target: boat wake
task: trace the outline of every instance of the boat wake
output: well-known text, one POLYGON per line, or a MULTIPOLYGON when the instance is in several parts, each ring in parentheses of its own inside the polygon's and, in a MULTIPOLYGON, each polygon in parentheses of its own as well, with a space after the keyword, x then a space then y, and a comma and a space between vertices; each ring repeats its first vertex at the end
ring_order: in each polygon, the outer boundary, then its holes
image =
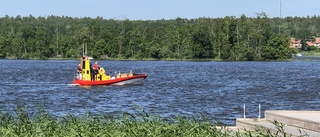
MULTIPOLYGON (((46 85, 55 86, 60 86, 69 85, 71 84, 67 84, 55 83, 2 83, 1 85, 17 86, 48 86, 46 85)), ((72 84, 70 85, 74 85, 76 84, 72 84)))
POLYGON ((69 86, 79 86, 81 84, 66 84, 69 86))

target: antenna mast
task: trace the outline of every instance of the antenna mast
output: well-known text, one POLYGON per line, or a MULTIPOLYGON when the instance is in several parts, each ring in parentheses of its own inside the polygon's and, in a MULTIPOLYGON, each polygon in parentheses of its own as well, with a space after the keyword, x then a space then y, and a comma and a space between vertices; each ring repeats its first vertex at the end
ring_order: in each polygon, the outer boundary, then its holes
POLYGON ((82 54, 83 56, 87 56, 88 55, 87 50, 87 43, 83 43, 82 46, 82 54))
POLYGON ((282 3, 281 0, 280 0, 279 7, 280 12, 279 10, 280 15, 279 18, 280 16, 279 21, 279 36, 281 33, 281 27, 280 29, 282 15, 281 14, 282 10, 281 12, 282 7, 282 3))

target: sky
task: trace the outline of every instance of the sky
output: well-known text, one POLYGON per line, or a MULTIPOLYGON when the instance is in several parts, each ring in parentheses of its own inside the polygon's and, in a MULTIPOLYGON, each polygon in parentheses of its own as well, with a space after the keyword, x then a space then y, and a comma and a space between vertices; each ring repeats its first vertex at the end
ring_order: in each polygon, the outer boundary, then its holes
POLYGON ((95 18, 99 16, 105 19, 116 19, 120 20, 124 19, 135 20, 153 20, 166 19, 164 20, 180 18, 194 19, 202 17, 217 18, 228 16, 232 16, 239 17, 243 14, 249 17, 256 17, 257 13, 265 13, 270 17, 285 17, 289 16, 294 17, 320 16, 320 10, 317 6, 320 2, 319 0, 89 0, 12 0, 1 0, 0 5, 0 17, 3 17, 7 15, 11 17, 15 17, 19 15, 23 17, 31 15, 35 17, 45 17, 53 15, 56 16, 63 16, 76 17, 80 18, 85 17, 95 18))

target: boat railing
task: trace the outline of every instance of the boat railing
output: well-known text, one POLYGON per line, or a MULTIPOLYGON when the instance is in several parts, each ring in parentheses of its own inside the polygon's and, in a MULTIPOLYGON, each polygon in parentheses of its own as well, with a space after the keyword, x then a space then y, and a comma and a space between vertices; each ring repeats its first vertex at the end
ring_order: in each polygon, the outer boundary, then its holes
POLYGON ((117 72, 116 70, 115 74, 115 78, 119 78, 124 77, 133 76, 132 70, 130 70, 130 72, 121 73, 120 71, 117 72))
MULTIPOLYGON (((131 69, 129 72, 127 72, 115 71, 113 76, 111 75, 106 75, 110 77, 109 78, 113 79, 117 78, 121 78, 131 76, 133 76, 133 73, 131 69)), ((80 80, 84 79, 82 78, 87 76, 88 75, 84 75, 78 72, 73 72, 74 76, 74 79, 80 80)), ((112 74, 112 72, 109 73, 112 74)))

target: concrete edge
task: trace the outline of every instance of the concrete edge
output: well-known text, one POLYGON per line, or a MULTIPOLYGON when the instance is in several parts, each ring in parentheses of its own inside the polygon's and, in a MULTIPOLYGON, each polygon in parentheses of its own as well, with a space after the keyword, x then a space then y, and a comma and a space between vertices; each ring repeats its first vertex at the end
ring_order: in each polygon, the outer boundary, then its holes
MULTIPOLYGON (((238 119, 236 120, 238 129, 243 130, 253 131, 256 129, 260 128, 264 128, 269 130, 272 132, 278 132, 278 130, 274 124, 269 122, 270 121, 265 120, 259 121, 252 119, 238 119), (242 127, 238 127, 239 123, 241 126, 242 127), (253 123, 254 122, 256 123, 253 123)), ((300 127, 290 126, 285 125, 283 128, 284 128, 284 132, 289 135, 294 136, 304 136, 309 135, 317 137, 320 137, 320 133, 315 131, 301 128, 300 127), (298 132, 301 131, 301 133, 298 132)))
MULTIPOLYGON (((267 117, 267 113, 268 113, 270 114, 268 115, 272 115, 281 117, 289 119, 297 120, 304 121, 309 123, 316 124, 320 125, 320 122, 312 121, 307 119, 292 117, 283 115, 275 113, 270 112, 273 111, 274 110, 268 110, 269 112, 267 112, 267 110, 265 112, 265 117, 268 121, 272 121, 270 120, 268 120, 267 117)), ((279 110, 275 110, 277 111, 288 112, 288 111, 279 110)), ((293 111, 296 112, 304 112, 302 111, 293 111)), ((275 120, 277 119, 272 119, 275 120)), ((292 110, 291 112, 293 112, 292 110)))

